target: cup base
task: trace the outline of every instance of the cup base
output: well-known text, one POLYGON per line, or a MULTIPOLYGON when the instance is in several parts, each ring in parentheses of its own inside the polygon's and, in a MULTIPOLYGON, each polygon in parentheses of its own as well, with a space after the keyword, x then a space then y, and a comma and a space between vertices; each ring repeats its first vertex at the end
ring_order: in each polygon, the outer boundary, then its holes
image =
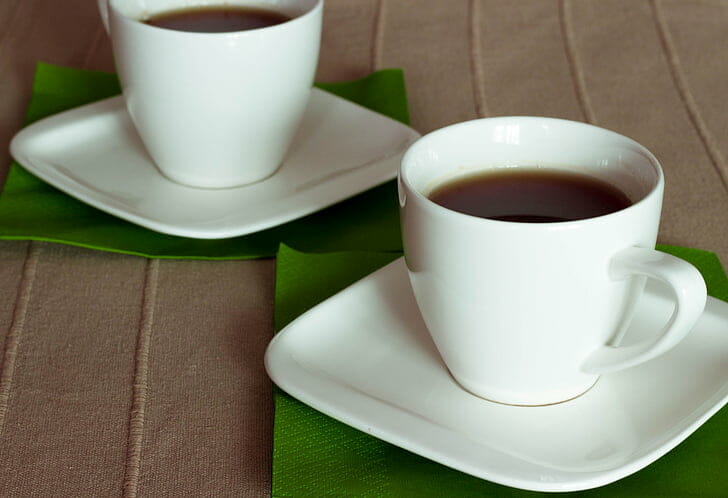
POLYGON ((199 177, 193 178, 185 176, 180 176, 176 174, 170 174, 155 164, 160 174, 170 181, 186 187, 208 190, 223 190, 251 185, 265 180, 276 174, 282 164, 278 166, 271 172, 267 173, 262 177, 257 177, 253 179, 235 179, 227 181, 217 180, 206 178, 201 181, 199 177))
POLYGON ((513 394, 502 391, 496 397, 491 393, 486 393, 481 390, 469 387, 466 382, 461 381, 451 373, 451 375, 461 388, 473 395, 486 401, 509 406, 528 407, 535 407, 556 405, 568 402, 578 398, 590 391, 597 383, 600 377, 598 377, 587 387, 572 391, 561 391, 562 394, 555 396, 545 396, 541 393, 535 393, 528 396, 529 400, 522 394, 513 394))

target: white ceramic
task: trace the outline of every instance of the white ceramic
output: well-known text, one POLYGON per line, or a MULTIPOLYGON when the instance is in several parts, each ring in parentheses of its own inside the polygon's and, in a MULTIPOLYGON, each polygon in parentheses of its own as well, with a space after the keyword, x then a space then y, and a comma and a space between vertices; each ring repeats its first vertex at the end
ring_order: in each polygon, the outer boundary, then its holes
POLYGON ((412 286, 425 322, 452 374, 464 388, 484 398, 510 404, 537 405, 566 401, 587 391, 601 374, 634 366, 669 350, 688 333, 703 309, 706 297, 705 285, 698 271, 686 262, 654 250, 661 209, 663 177, 658 161, 647 149, 624 136, 586 124, 555 119, 526 117, 506 117, 471 121, 453 125, 428 134, 412 145, 403 158, 399 179, 404 250, 412 286), (579 221, 552 223, 521 223, 489 220, 451 211, 426 198, 432 188, 450 179, 489 170, 513 167, 536 167, 579 172, 603 179, 618 187, 635 202, 629 208, 607 215, 579 221), (644 283, 643 275, 665 281, 675 292, 677 307, 668 327, 649 340, 626 348, 617 345, 644 283))
MULTIPOLYGON (((366 433, 463 472, 504 485, 539 491, 573 491, 603 486, 642 469, 678 445, 721 408, 728 399, 728 303, 711 298, 691 334, 669 352, 636 367, 604 376, 585 395, 566 403, 535 407, 510 406, 486 401, 463 390, 449 374, 421 318, 408 281, 405 263, 401 258, 298 317, 274 338, 265 354, 268 374, 282 389, 316 409, 366 433)), ((672 313, 672 298, 664 288, 650 280, 625 337, 625 343, 636 343, 651 335, 672 313)), ((710 463, 718 473, 726 462, 719 460, 710 463)), ((668 478, 680 481, 679 474, 668 478)), ((569 307, 567 313, 580 311, 569 307)))
POLYGON ((232 0, 224 3, 265 6, 295 17, 286 23, 259 29, 227 33, 196 33, 164 29, 139 22, 159 12, 212 3, 186 0, 99 0, 99 5, 111 38, 115 61, 129 112, 152 158, 163 173, 176 182, 198 187, 221 188, 251 183, 270 176, 280 165, 290 145, 306 106, 318 59, 323 0, 232 0))
POLYGON ((78 199, 106 212, 159 232, 202 239, 225 238, 259 231, 311 213, 394 178, 404 149, 419 136, 414 130, 396 121, 323 91, 314 89, 298 133, 281 168, 271 177, 251 185, 219 190, 193 188, 173 182, 160 174, 145 150, 126 111, 122 97, 116 97, 70 110, 39 121, 20 131, 11 142, 11 153, 20 164, 45 181, 78 199))

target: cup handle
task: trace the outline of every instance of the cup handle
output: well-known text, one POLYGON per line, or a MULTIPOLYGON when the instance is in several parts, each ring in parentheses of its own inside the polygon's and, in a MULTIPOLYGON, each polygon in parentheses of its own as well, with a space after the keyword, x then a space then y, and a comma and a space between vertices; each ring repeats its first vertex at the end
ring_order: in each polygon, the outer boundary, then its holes
POLYGON ((105 29, 108 34, 109 32, 109 15, 108 11, 109 7, 109 0, 98 0, 98 5, 101 18, 105 29))
POLYGON ((616 254, 612 260, 609 271, 613 279, 620 280, 639 275, 657 279, 667 284, 672 290, 675 300, 675 309, 667 324, 655 339, 643 341, 633 345, 621 347, 615 346, 603 346, 590 355, 582 366, 582 370, 588 373, 599 374, 612 372, 631 367, 649 360, 666 352, 681 341, 690 331, 703 312, 707 298, 706 286, 701 274, 694 266, 679 258, 656 250, 637 247, 631 247, 616 254))

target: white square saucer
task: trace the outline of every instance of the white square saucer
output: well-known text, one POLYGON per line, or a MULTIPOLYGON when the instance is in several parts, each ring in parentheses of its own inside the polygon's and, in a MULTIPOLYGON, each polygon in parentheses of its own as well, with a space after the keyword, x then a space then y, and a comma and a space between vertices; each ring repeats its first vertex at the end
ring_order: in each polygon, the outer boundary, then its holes
MULTIPOLYGON (((517 407, 488 402, 462 390, 449 374, 423 324, 410 289, 404 261, 400 258, 303 314, 274 337, 266 352, 266 367, 272 380, 288 393, 324 413, 369 434, 466 473, 504 485, 536 491, 572 491, 593 488, 613 482, 643 468, 671 450, 720 409, 728 399, 728 303, 710 297, 701 319, 687 338, 667 354, 629 370, 603 376, 589 392, 569 402, 544 407, 517 407)), ((668 318, 674 305, 663 288, 649 283, 625 341, 630 342, 657 330, 668 318)))
POLYGON ((274 175, 257 183, 229 189, 197 189, 172 182, 161 174, 148 155, 126 111, 122 97, 114 97, 57 114, 39 121, 20 131, 11 142, 11 154, 25 168, 48 183, 76 198, 110 214, 162 233, 202 239, 226 238, 256 232, 309 214, 394 178, 402 153, 420 135, 408 126, 327 92, 314 89, 298 133, 284 163, 274 175))

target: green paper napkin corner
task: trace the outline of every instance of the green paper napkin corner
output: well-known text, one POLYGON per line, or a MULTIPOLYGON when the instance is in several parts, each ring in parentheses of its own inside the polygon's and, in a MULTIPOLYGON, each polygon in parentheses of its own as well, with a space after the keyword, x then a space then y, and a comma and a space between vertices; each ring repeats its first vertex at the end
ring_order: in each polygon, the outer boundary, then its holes
MULTIPOLYGON (((256 233, 227 239, 201 240, 158 233, 105 213, 73 198, 37 178, 16 163, 12 164, 0 197, 0 239, 15 240, 37 240, 75 245, 88 248, 157 258, 200 259, 244 259, 274 256, 280 242, 308 251, 325 251, 362 249, 387 250, 401 250, 396 189, 393 180, 323 210, 294 221, 256 233)), ((36 70, 31 100, 26 118, 26 125, 58 112, 118 94, 120 89, 116 74, 84 70, 39 63, 36 70)), ((354 81, 334 83, 316 83, 319 88, 407 124, 409 117, 403 71, 397 69, 384 69, 354 81)))
MULTIPOLYGON (((275 498, 334 496, 379 497, 505 496, 551 496, 555 494, 523 491, 476 478, 431 461, 341 423, 300 402, 276 387, 272 493, 275 498)), ((671 497, 700 496, 722 496, 728 486, 728 477, 724 470, 728 455, 728 410, 722 409, 686 440, 664 456, 640 471, 610 485, 569 495, 596 497, 652 496, 671 497)), ((344 288, 398 257, 399 253, 364 252, 306 253, 282 245, 278 253, 275 298, 275 327, 280 330, 302 313, 344 288)), ((657 248, 693 263, 704 275, 710 296, 728 301, 728 279, 717 256, 711 252, 675 246, 661 245, 657 248)))

